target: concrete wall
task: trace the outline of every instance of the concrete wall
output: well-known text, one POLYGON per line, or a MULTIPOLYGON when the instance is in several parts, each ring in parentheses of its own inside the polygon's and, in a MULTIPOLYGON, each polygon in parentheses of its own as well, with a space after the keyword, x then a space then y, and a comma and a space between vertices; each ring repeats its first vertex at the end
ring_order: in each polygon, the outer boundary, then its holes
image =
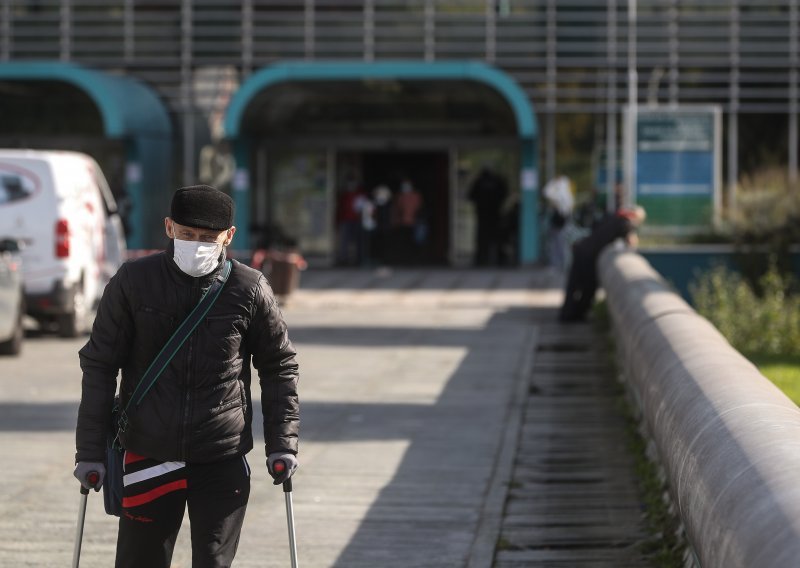
POLYGON ((795 568, 800 565, 800 409, 730 345, 707 320, 697 314, 638 253, 608 248, 599 260, 599 274, 606 293, 625 376, 668 477, 671 495, 685 526, 690 543, 702 568, 795 568))
MULTIPOLYGON (((737 272, 746 272, 747 266, 768 266, 770 252, 765 246, 744 251, 729 244, 715 244, 699 245, 679 245, 668 247, 639 248, 639 252, 675 289, 686 301, 691 301, 690 292, 690 283, 697 283, 699 276, 717 266, 722 266, 737 272)), ((800 278, 800 248, 792 246, 788 260, 795 276, 800 278)))

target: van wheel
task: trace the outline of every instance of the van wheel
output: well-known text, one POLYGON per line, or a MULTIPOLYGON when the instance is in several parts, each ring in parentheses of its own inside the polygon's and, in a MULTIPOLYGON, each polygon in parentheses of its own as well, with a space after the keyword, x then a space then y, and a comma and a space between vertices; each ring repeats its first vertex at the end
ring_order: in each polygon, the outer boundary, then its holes
POLYGON ((8 340, 0 343, 0 355, 17 355, 21 352, 24 334, 23 325, 23 316, 24 310, 22 304, 20 304, 16 325, 12 337, 8 340))
POLYGON ((74 288, 73 297, 73 311, 69 313, 58 316, 57 321, 58 333, 60 337, 71 338, 77 337, 85 332, 87 328, 88 314, 88 309, 82 283, 78 283, 74 288))

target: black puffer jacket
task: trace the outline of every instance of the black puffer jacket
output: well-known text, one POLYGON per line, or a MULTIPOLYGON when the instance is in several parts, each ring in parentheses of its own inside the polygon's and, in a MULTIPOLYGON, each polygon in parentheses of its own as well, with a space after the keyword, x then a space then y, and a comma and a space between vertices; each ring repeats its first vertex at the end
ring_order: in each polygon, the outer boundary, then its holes
MULTIPOLYGON (((276 451, 297 452, 299 410, 297 393, 298 367, 284 320, 263 274, 234 260, 231 274, 214 306, 169 364, 138 407, 129 412, 130 423, 122 437, 123 446, 133 452, 161 461, 211 462, 242 454, 252 449, 251 359, 259 374, 267 454, 276 451)), ((82 393, 76 434, 77 448, 76 461, 102 461, 118 372, 121 368, 121 399, 124 406, 147 367, 210 285, 222 265, 214 273, 197 279, 184 274, 174 262, 170 250, 126 263, 110 281, 103 294, 90 339, 79 353, 83 372, 82 393)))

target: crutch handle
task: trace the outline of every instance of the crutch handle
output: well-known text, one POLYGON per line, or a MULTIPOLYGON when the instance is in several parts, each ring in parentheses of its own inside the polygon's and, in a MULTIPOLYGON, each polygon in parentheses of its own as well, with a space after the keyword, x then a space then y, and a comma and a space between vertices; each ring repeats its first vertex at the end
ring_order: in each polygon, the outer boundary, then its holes
MULTIPOLYGON (((93 471, 88 472, 85 479, 92 487, 96 486, 100 479, 100 475, 99 472, 93 470, 93 471)), ((88 495, 90 489, 81 484, 80 490, 81 494, 88 495)))
MULTIPOLYGON (((273 465, 273 469, 275 474, 279 475, 283 473, 287 468, 286 464, 284 460, 276 460, 273 465)), ((290 478, 283 482, 283 489, 284 493, 288 493, 292 491, 292 479, 290 478)))

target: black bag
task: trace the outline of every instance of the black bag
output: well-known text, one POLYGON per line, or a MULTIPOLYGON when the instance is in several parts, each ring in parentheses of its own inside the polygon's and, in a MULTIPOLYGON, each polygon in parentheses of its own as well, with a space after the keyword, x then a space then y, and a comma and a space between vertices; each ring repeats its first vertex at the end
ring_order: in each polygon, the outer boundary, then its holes
POLYGON ((124 449, 121 445, 120 434, 124 432, 128 423, 128 413, 132 406, 137 406, 158 378, 164 369, 179 349, 206 315, 219 295, 231 271, 232 265, 230 261, 226 261, 224 268, 192 311, 173 334, 145 372, 131 395, 125 409, 121 409, 119 395, 115 397, 112 412, 111 426, 106 437, 106 474, 103 484, 104 506, 107 514, 119 517, 122 512, 124 462, 124 449))
POLYGON ((107 433, 106 446, 106 475, 103 487, 104 506, 107 514, 119 517, 122 511, 123 485, 123 468, 124 450, 121 446, 117 437, 120 406, 119 396, 114 398, 111 427, 107 433))

